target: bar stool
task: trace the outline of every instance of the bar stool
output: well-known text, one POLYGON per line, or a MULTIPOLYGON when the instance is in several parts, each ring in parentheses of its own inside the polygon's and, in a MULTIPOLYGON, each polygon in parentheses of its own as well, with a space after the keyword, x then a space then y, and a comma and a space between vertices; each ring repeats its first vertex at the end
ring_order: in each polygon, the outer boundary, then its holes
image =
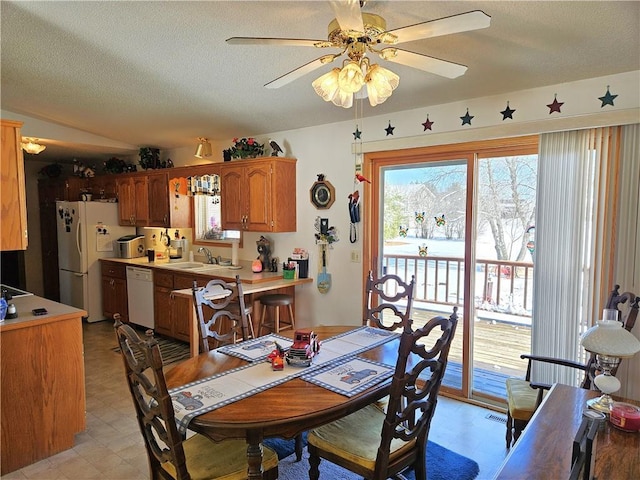
POLYGON ((265 328, 269 329, 275 333, 285 330, 295 328, 293 308, 292 309, 293 300, 293 296, 286 294, 268 294, 260 297, 259 300, 262 306, 258 331, 258 335, 262 335, 262 330, 265 328), (280 308, 285 306, 288 306, 289 316, 289 322, 284 322, 281 326, 280 317, 280 308), (274 318, 267 318, 268 311, 268 307, 272 307, 275 309, 274 318))

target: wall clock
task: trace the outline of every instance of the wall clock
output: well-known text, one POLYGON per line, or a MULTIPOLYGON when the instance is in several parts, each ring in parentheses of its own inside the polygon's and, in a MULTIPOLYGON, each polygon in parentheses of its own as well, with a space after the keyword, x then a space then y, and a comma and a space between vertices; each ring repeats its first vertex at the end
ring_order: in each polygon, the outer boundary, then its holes
POLYGON ((335 200, 335 190, 332 184, 324 179, 324 175, 318 175, 318 180, 311 186, 310 193, 311 203, 318 209, 329 209, 335 200))

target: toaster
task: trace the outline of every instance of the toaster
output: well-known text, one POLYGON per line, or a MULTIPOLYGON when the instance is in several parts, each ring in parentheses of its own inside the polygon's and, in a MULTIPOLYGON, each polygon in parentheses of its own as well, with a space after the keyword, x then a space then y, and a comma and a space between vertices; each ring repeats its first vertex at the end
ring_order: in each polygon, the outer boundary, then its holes
POLYGON ((117 247, 117 256, 120 258, 124 258, 128 259, 141 257, 145 255, 145 239, 144 235, 138 235, 134 234, 124 236, 117 239, 115 243, 117 247))

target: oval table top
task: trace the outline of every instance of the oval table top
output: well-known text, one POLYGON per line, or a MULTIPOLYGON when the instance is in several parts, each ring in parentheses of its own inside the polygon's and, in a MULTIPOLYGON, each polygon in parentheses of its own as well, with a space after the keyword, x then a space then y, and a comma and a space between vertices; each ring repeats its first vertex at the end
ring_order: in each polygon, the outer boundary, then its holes
MULTIPOLYGON (((352 397, 348 397, 313 384, 299 378, 294 378, 267 390, 212 411, 203 413, 191 420, 188 428, 217 440, 228 438, 246 438, 250 431, 261 433, 260 437, 269 437, 276 436, 290 438, 306 430, 325 424, 362 408, 387 394, 391 380, 390 378, 352 397)), ((219 352, 212 351, 184 361, 166 372, 167 387, 173 388, 248 364, 245 360, 219 352)), ((358 356, 394 366, 396 362, 399 343, 398 338, 359 354, 358 356)), ((320 326, 312 328, 321 340, 358 328, 359 326, 320 326)), ((279 334, 292 339, 294 332, 290 330, 279 334)), ((285 368, 299 368, 286 365, 285 368)))

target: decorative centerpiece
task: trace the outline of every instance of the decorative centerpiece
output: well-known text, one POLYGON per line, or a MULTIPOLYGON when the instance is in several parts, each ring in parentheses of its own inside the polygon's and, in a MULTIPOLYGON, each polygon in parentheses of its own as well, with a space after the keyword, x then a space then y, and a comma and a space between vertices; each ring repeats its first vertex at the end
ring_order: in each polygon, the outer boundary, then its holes
POLYGON ((249 137, 249 138, 233 138, 234 146, 223 151, 225 158, 229 157, 234 158, 253 158, 261 156, 264 154, 264 144, 259 144, 254 138, 249 137))

